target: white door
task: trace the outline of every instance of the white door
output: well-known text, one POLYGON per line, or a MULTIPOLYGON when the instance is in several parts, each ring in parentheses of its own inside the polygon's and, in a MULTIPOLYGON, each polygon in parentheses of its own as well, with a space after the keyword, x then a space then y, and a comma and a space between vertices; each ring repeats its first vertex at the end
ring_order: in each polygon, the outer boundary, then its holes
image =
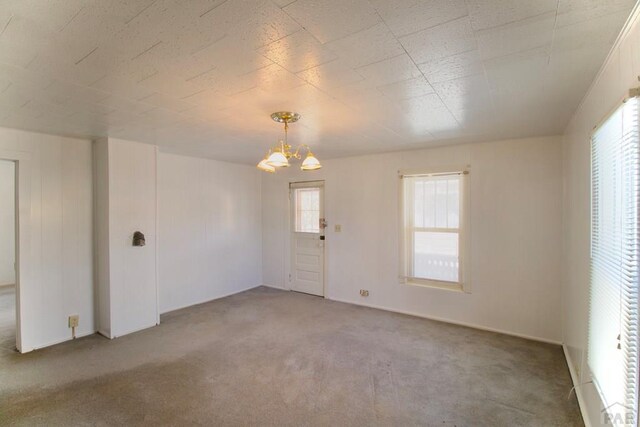
POLYGON ((325 226, 324 213, 324 182, 320 181, 312 182, 290 183, 290 194, 292 214, 291 219, 291 271, 289 277, 291 290, 320 296, 324 296, 324 230, 325 226))

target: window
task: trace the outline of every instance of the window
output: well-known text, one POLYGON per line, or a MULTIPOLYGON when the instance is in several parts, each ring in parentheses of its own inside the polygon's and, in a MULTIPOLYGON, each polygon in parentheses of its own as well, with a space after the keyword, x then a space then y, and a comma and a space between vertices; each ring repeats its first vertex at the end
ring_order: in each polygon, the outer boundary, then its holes
POLYGON ((402 250, 403 254, 402 277, 407 283, 428 284, 461 289, 463 281, 464 217, 464 172, 454 172, 452 173, 402 175, 403 237, 402 250))
POLYGON ((615 407, 617 413, 621 408, 626 412, 624 417, 631 417, 632 424, 636 425, 638 374, 638 301, 639 222, 640 187, 638 121, 638 98, 631 98, 613 113, 592 135, 591 270, 588 348, 588 363, 594 382, 606 408, 615 407))
POLYGON ((320 188, 294 188, 295 212, 295 232, 320 233, 320 188))

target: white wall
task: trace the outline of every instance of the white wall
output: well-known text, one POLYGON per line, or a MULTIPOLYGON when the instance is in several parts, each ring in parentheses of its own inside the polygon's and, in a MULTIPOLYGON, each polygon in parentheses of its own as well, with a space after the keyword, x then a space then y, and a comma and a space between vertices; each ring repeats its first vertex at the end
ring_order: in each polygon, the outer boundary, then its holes
POLYGON ((157 244, 156 234, 157 220, 157 146, 109 138, 96 141, 96 166, 98 213, 96 225, 98 240, 98 275, 100 332, 104 335, 113 338, 148 327, 153 326, 159 322, 156 268, 157 244), (146 246, 135 248, 132 244, 134 231, 142 231, 146 238, 146 246))
POLYGON ((29 212, 21 212, 21 216, 28 218, 28 234, 20 244, 27 252, 29 271, 21 271, 20 291, 22 314, 22 351, 28 351, 72 338, 68 325, 68 315, 77 314, 81 317, 77 335, 91 334, 95 332, 94 315, 92 218, 92 158, 90 141, 60 137, 0 128, 0 159, 16 155, 27 160, 19 168, 28 181, 20 184, 28 184, 24 190, 29 192, 29 212))
POLYGON ((323 161, 324 168, 318 172, 304 173, 295 168, 275 174, 263 174, 263 282, 269 286, 284 287, 288 254, 288 181, 325 179, 325 213, 329 223, 326 245, 326 294, 328 298, 369 305, 556 342, 561 340, 560 288, 561 272, 561 141, 558 136, 456 146, 323 161), (471 225, 470 272, 472 292, 468 294, 453 291, 399 284, 398 170, 427 169, 440 166, 462 166, 471 165, 470 184, 471 225), (359 296, 359 289, 369 289, 370 297, 364 298, 359 296), (342 224, 342 233, 334 233, 334 224, 342 224))
MULTIPOLYGON (((563 281, 563 338, 567 351, 569 361, 576 374, 575 381, 580 384, 589 382, 590 377, 586 363, 588 320, 589 275, 590 267, 589 255, 590 247, 590 135, 593 129, 627 94, 629 89, 640 86, 638 79, 640 72, 640 27, 637 10, 632 17, 606 62, 600 74, 567 128, 563 139, 564 185, 564 239, 563 262, 565 266, 563 281)), ((583 409, 592 425, 599 425, 601 405, 600 399, 591 383, 578 387, 583 409)))
POLYGON ((255 167, 169 154, 160 153, 158 169, 159 215, 159 275, 160 311, 164 312, 214 299, 260 285, 261 281, 261 220, 260 177, 259 172, 255 167))
POLYGON ((10 285, 15 283, 15 271, 14 267, 15 257, 15 166, 13 161, 4 161, 0 160, 0 286, 5 285, 10 285))

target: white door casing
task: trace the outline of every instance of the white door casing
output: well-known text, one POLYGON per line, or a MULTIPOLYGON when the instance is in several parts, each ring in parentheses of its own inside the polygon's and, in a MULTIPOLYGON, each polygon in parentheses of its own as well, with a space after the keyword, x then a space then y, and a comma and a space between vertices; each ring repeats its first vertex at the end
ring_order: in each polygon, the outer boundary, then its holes
POLYGON ((319 296, 324 296, 324 231, 325 224, 324 213, 324 181, 314 181, 312 182, 299 182, 290 184, 291 225, 290 229, 291 237, 291 270, 289 276, 289 289, 296 291, 319 296))
POLYGON ((30 252, 31 185, 32 160, 29 152, 0 149, 0 159, 15 162, 15 185, 16 211, 14 219, 16 223, 15 246, 15 254, 16 276, 15 280, 16 298, 15 312, 16 316, 16 347, 19 352, 24 353, 34 350, 32 335, 35 329, 35 320, 38 314, 34 311, 32 302, 38 298, 37 286, 32 280, 32 276, 30 252), (25 340, 25 335, 31 339, 25 340))

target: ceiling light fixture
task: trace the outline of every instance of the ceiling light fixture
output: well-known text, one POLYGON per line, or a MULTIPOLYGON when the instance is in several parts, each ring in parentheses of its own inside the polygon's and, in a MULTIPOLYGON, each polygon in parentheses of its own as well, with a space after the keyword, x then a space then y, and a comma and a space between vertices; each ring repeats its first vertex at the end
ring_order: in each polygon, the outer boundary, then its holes
POLYGON ((271 149, 267 155, 267 156, 258 163, 257 168, 266 172, 273 173, 275 173, 275 167, 272 166, 267 163, 269 157, 271 153, 271 149))
POLYGON ((302 158, 302 153, 305 149, 307 153, 300 170, 307 171, 320 169, 322 166, 318 160, 311 151, 309 146, 305 144, 301 144, 292 152, 292 146, 288 144, 288 129, 289 123, 297 122, 301 117, 298 113, 290 112, 276 112, 271 115, 272 120, 280 123, 284 123, 284 132, 285 130, 284 140, 280 140, 278 145, 269 150, 266 156, 256 166, 261 170, 272 173, 278 168, 286 167, 290 166, 289 159, 293 158, 298 159, 302 158))

